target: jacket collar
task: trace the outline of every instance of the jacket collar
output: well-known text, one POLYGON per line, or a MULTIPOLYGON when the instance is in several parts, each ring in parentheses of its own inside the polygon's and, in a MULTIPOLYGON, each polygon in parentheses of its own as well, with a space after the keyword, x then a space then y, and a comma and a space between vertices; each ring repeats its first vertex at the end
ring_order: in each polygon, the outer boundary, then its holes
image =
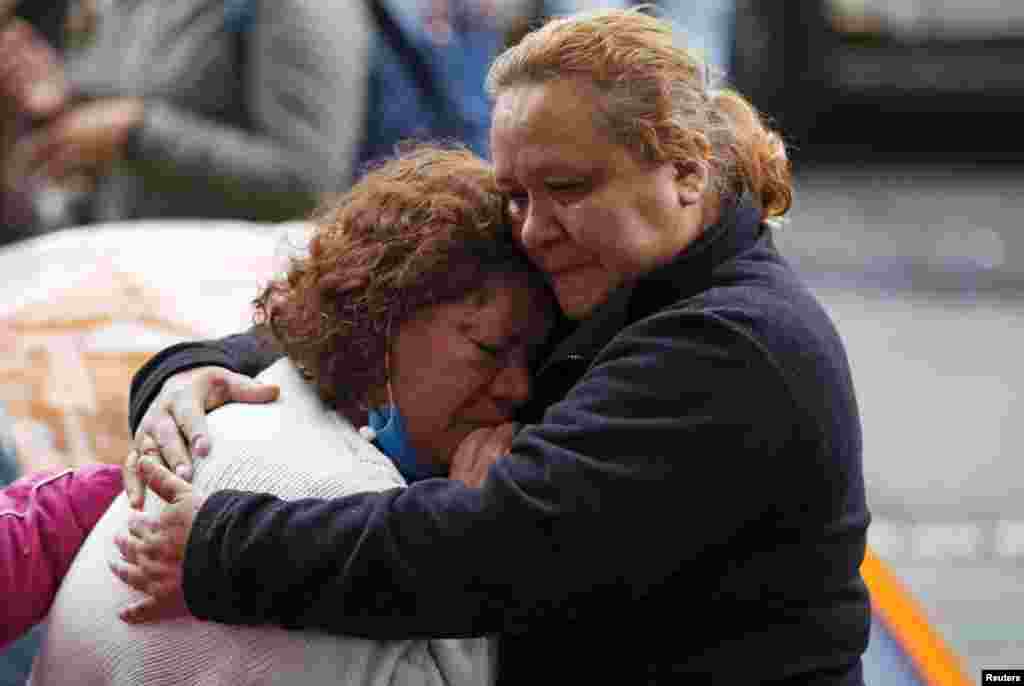
POLYGON ((643 277, 635 283, 618 289, 586 319, 579 323, 555 348, 544 367, 556 362, 568 359, 590 360, 620 331, 629 324, 683 298, 697 294, 710 286, 712 274, 717 267, 754 247, 763 234, 760 213, 747 193, 737 201, 724 205, 718 222, 709 228, 668 264, 643 277))

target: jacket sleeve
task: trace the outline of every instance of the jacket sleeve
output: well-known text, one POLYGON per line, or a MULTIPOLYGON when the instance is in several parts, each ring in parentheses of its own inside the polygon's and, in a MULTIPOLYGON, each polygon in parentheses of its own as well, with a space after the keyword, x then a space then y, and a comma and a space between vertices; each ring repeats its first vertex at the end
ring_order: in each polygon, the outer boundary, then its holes
POLYGON ((42 619, 49 610, 62 580, 85 538, 122 488, 120 466, 94 464, 58 473, 42 472, 19 479, 0 492, 0 548, 2 555, 0 566, 0 590, 4 598, 0 627, 0 647, 16 638, 42 619))
POLYGON ((510 454, 496 463, 479 491, 445 479, 422 480, 403 491, 286 503, 268 496, 225 491, 211 495, 197 517, 187 547, 184 584, 188 605, 196 617, 230 623, 271 623, 381 639, 472 635, 500 631, 521 631, 551 615, 567 616, 591 593, 638 597, 687 566, 699 567, 704 554, 765 513, 782 495, 776 487, 784 477, 774 462, 793 432, 793 406, 785 382, 770 359, 736 327, 708 317, 675 313, 646 319, 617 336, 563 400, 550 407, 540 424, 528 426, 516 437, 510 454))
POLYGON ((178 344, 165 349, 149 360, 133 376, 130 391, 130 431, 134 434, 146 411, 166 380, 177 373, 201 366, 219 366, 250 376, 256 376, 283 355, 265 327, 255 326, 246 332, 215 340, 184 343, 178 344))
POLYGON ((247 32, 243 88, 250 125, 243 128, 227 124, 178 106, 169 98, 147 97, 143 123, 131 138, 127 162, 135 173, 159 180, 159 184, 201 184, 218 192, 232 216, 262 220, 291 219, 310 210, 321 192, 341 190, 348 185, 365 119, 369 35, 361 3, 318 3, 305 0, 257 3, 254 22, 247 32))

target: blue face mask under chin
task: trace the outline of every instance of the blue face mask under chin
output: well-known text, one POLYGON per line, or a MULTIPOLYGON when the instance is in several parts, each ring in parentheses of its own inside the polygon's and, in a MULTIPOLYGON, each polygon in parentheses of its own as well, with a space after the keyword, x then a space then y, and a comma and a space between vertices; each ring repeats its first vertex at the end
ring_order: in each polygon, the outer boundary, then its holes
POLYGON ((444 476, 444 470, 434 465, 421 464, 417 459, 415 451, 409 440, 404 418, 397 406, 392 404, 381 408, 373 408, 369 410, 368 423, 376 435, 372 442, 392 460, 398 470, 408 483, 432 477, 444 476))

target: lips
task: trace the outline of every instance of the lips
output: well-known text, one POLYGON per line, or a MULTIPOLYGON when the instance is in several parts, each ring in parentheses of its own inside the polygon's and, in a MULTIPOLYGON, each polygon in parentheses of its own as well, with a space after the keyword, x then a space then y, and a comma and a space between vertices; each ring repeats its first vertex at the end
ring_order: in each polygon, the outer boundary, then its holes
POLYGON ((592 262, 588 262, 559 269, 560 270, 549 272, 549 277, 552 284, 556 284, 561 283, 565 284, 572 283, 581 279, 589 281, 596 277, 596 271, 599 266, 592 262))
POLYGON ((592 266, 592 261, 575 263, 565 266, 560 266, 553 268, 544 267, 544 270, 551 279, 557 279, 585 268, 592 266))

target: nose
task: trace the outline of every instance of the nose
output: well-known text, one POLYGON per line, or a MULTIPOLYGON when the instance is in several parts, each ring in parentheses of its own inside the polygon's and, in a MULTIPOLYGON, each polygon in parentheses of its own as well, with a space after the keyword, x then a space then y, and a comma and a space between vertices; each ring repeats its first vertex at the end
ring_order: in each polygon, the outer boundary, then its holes
POLYGON ((529 398, 531 390, 531 382, 530 371, 526 363, 512 362, 499 371, 492 382, 491 389, 491 396, 499 406, 510 413, 525 403, 529 398))
POLYGON ((523 220, 518 230, 520 242, 528 254, 536 254, 548 245, 556 241, 561 237, 563 232, 555 217, 543 200, 539 199, 531 199, 526 216, 523 220))

